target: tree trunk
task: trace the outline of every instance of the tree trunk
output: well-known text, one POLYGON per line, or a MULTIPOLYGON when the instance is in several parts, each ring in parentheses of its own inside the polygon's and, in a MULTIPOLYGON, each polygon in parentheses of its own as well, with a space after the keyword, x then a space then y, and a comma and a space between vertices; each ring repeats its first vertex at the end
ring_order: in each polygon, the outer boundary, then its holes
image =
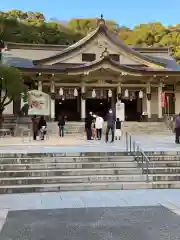
POLYGON ((4 120, 3 115, 3 111, 4 110, 0 109, 0 129, 2 129, 3 124, 4 120))

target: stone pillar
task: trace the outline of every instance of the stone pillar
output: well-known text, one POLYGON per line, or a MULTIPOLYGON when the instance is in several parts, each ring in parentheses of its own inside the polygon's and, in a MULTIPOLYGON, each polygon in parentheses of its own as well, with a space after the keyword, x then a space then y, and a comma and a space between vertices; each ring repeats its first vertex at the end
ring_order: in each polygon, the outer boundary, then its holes
MULTIPOLYGON (((53 121, 55 118, 55 99, 54 98, 50 100, 50 116, 53 121)), ((50 90, 51 94, 54 93, 55 93, 55 85, 54 81, 51 81, 50 90)))
POLYGON ((147 85, 146 94, 147 92, 146 96, 147 106, 147 111, 148 117, 150 120, 151 116, 151 86, 149 82, 147 85))
POLYGON ((38 81, 38 91, 41 91, 42 93, 42 81, 38 81))
POLYGON ((82 86, 81 89, 81 120, 85 120, 86 116, 86 100, 84 99, 85 87, 86 86, 82 86))
POLYGON ((161 103, 162 89, 163 85, 161 82, 158 87, 158 118, 161 119, 162 117, 162 110, 161 103))

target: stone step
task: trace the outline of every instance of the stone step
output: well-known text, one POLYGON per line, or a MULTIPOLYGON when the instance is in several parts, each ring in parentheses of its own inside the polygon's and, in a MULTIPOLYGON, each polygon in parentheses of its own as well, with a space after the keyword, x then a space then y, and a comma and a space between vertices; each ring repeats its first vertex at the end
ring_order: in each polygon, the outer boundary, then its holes
POLYGON ((97 175, 118 175, 123 174, 121 175, 126 175, 130 174, 131 175, 138 174, 140 175, 142 171, 141 169, 135 167, 133 168, 125 168, 122 167, 118 168, 103 168, 105 169, 100 168, 78 169, 44 169, 16 170, 1 170, 0 173, 0 178, 5 177, 22 177, 35 176, 39 177, 44 176, 78 176, 97 175))
POLYGON ((169 155, 156 155, 152 156, 148 156, 148 157, 150 160, 151 161, 180 161, 180 155, 173 155, 175 156, 169 155))
MULTIPOLYGON (((151 174, 167 174, 176 173, 180 173, 180 167, 174 166, 176 167, 150 167, 148 168, 148 172, 151 174)), ((146 169, 144 167, 144 173, 146 173, 146 169)))
MULTIPOLYGON (((180 161, 152 161, 154 162, 150 162, 149 165, 150 167, 154 167, 152 166, 157 167, 180 167, 180 161)), ((144 167, 146 164, 147 163, 144 163, 144 167)))
MULTIPOLYGON (((82 157, 102 157, 123 156, 131 156, 132 158, 132 154, 128 152, 117 151, 115 152, 103 152, 95 150, 96 151, 90 152, 70 152, 68 148, 67 152, 41 152, 35 153, 37 152, 21 153, 22 152, 16 153, 0 153, 0 159, 15 158, 13 159, 20 158, 18 159, 27 158, 33 158, 56 157, 75 157, 73 158, 82 157)), ((60 149, 59 151, 61 151, 60 149)))
POLYGON ((86 183, 73 183, 75 184, 67 183, 50 184, 46 184, 18 185, 6 185, 0 186, 0 192, 1 194, 16 193, 45 192, 49 192, 70 191, 84 191, 115 190, 126 190, 135 189, 133 190, 142 189, 179 189, 180 187, 180 181, 174 182, 176 181, 159 181, 155 182, 108 182, 86 183))
MULTIPOLYGON (((35 176, 27 177, 4 177, 0 179, 1 186, 2 185, 17 185, 21 184, 23 185, 40 184, 44 184, 65 183, 73 183, 71 184, 78 183, 83 183, 104 182, 126 182, 128 181, 133 182, 146 181, 146 175, 139 175, 135 174, 137 175, 97 175, 67 176, 45 176, 39 177, 35 176)), ((180 174, 173 174, 169 175, 165 174, 150 174, 149 177, 149 181, 152 182, 159 181, 157 182, 164 181, 180 181, 180 174)))
POLYGON ((8 193, 18 193, 39 192, 49 192, 70 191, 87 191, 112 190, 139 189, 143 189, 152 188, 152 183, 140 182, 104 182, 100 183, 78 183, 70 184, 72 183, 58 184, 44 184, 38 185, 40 184, 26 185, 3 185, 5 186, 0 185, 0 192, 1 194, 8 193))
POLYGON ((155 181, 153 182, 158 181, 172 181, 177 182, 175 181, 180 181, 180 174, 149 174, 150 181, 155 181))
POLYGON ((180 151, 147 151, 149 152, 145 151, 144 153, 150 158, 161 158, 166 157, 172 159, 174 157, 180 157, 180 151))
POLYGON ((44 184, 64 183, 73 183, 71 184, 78 183, 84 183, 103 182, 117 182, 115 181, 122 182, 129 182, 127 181, 133 182, 146 181, 146 176, 144 175, 94 175, 90 176, 89 175, 85 176, 53 176, 33 177, 15 177, 1 178, 0 181, 1 185, 21 185, 44 184))
POLYGON ((1 158, 0 161, 0 165, 5 164, 24 164, 43 163, 84 163, 102 162, 133 162, 134 160, 135 159, 131 156, 105 156, 85 157, 87 156, 81 157, 72 157, 66 156, 68 157, 61 156, 63 157, 53 157, 33 158, 29 157, 19 158, 1 158))
POLYGON ((137 167, 137 163, 133 162, 97 162, 89 163, 85 162, 87 163, 47 163, 23 164, 0 164, 0 171, 3 170, 23 170, 30 169, 28 170, 43 169, 84 169, 95 168, 93 169, 100 168, 119 168, 121 167, 126 168, 130 168, 137 167))

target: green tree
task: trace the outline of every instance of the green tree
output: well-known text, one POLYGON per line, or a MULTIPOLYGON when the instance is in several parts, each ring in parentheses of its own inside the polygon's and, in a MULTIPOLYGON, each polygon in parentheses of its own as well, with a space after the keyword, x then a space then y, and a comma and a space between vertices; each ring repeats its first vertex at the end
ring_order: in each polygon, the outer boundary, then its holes
POLYGON ((17 69, 6 65, 0 64, 0 123, 2 120, 2 115, 4 110, 6 106, 12 102, 14 100, 19 97, 22 92, 26 92, 27 89, 25 85, 24 84, 23 78, 22 78, 20 70, 17 69))

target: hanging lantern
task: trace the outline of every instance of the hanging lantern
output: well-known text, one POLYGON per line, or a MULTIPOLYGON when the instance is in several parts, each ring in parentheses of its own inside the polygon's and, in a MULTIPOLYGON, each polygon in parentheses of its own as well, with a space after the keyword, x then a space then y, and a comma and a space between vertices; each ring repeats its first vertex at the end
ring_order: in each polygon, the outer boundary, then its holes
POLYGON ((128 98, 129 96, 129 92, 127 88, 124 93, 124 97, 128 98))
POLYGON ((92 98, 95 98, 96 96, 95 88, 94 90, 93 88, 92 94, 92 98))
POLYGON ((61 87, 59 90, 59 95, 62 96, 63 96, 63 89, 61 87))
POLYGON ((131 92, 131 98, 134 99, 136 98, 135 93, 136 92, 131 92))
POLYGON ((112 90, 110 88, 108 91, 108 97, 111 98, 112 96, 112 90))
POLYGON ((77 97, 78 96, 78 92, 76 88, 74 90, 74 97, 77 97))
POLYGON ((142 99, 143 97, 143 91, 139 91, 139 98, 142 99))

